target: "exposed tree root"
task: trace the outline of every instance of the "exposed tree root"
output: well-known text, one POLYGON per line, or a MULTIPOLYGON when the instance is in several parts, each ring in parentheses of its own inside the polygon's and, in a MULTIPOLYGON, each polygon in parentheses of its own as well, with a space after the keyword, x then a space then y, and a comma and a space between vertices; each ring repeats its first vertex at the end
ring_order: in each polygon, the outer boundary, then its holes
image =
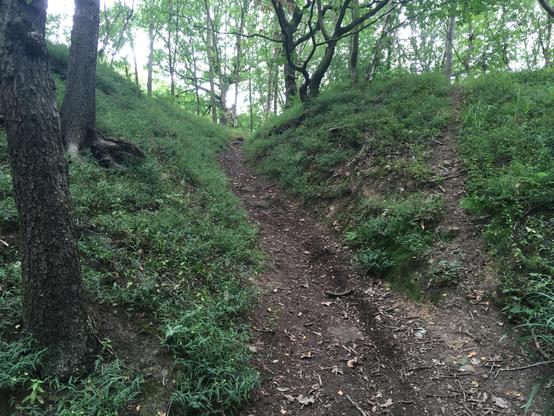
POLYGON ((343 292, 340 292, 324 291, 324 294, 329 297, 333 298, 337 298, 346 297, 351 295, 354 293, 354 289, 349 289, 343 292))
POLYGON ((100 162, 98 163, 107 168, 111 168, 138 164, 146 157, 144 153, 137 145, 125 140, 105 137, 101 133, 97 132, 97 138, 90 147, 91 154, 100 162))

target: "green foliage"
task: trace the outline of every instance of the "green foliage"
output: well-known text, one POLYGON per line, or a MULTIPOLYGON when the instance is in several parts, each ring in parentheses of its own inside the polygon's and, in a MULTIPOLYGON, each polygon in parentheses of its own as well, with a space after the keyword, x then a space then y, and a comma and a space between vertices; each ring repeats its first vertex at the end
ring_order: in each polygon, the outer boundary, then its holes
POLYGON ((359 260, 371 273, 384 276, 392 272, 397 274, 400 269, 405 270, 412 268, 421 262, 436 236, 432 231, 443 206, 442 200, 438 197, 419 194, 413 194, 406 198, 400 198, 392 196, 387 199, 371 199, 362 201, 350 218, 351 224, 346 234, 346 239, 351 245, 359 250, 359 260))
POLYGON ((39 367, 43 351, 37 350, 35 345, 30 337, 23 337, 14 342, 9 342, 0 340, 0 390, 10 390, 25 385, 30 381, 29 378, 39 367))
POLYGON ((554 284, 554 218, 552 208, 554 204, 554 152, 553 119, 554 73, 550 70, 513 74, 491 74, 469 83, 469 103, 465 113, 461 147, 469 172, 469 196, 464 202, 464 206, 487 219, 485 236, 495 254, 502 259, 502 296, 508 315, 531 329, 540 337, 544 337, 544 343, 551 351, 554 345, 552 318, 554 314, 554 304, 552 296, 554 284))
POLYGON ((56 381, 52 383, 57 390, 64 393, 61 400, 54 406, 56 415, 61 416, 85 415, 112 416, 121 414, 121 410, 138 398, 143 381, 142 377, 129 372, 121 362, 117 360, 106 364, 100 359, 96 361, 94 370, 87 378, 71 380, 67 383, 56 381))
POLYGON ((179 386, 173 394, 174 403, 186 411, 195 411, 202 415, 221 414, 221 409, 234 409, 241 405, 249 396, 250 391, 258 384, 258 375, 248 364, 250 356, 246 346, 247 336, 242 325, 235 321, 247 310, 252 299, 236 287, 222 288, 226 300, 207 303, 202 299, 189 310, 181 314, 178 320, 166 326, 165 335, 165 344, 180 358, 176 360, 176 376, 179 386))
POLYGON ((448 86, 440 75, 429 74, 422 76, 408 76, 358 86, 354 88, 339 87, 326 93, 306 106, 292 108, 257 132, 247 144, 247 150, 263 172, 279 179, 281 183, 295 193, 304 197, 313 197, 326 192, 326 182, 333 174, 335 169, 353 159, 365 146, 369 147, 368 152, 373 155, 372 168, 363 174, 387 176, 394 170, 403 175, 417 171, 420 181, 428 179, 429 173, 421 168, 421 147, 431 145, 433 138, 439 135, 450 116, 448 101, 448 86), (408 161, 402 165, 390 166, 391 156, 400 152, 410 156, 408 161))
POLYGON ((406 76, 349 87, 344 86, 325 93, 304 107, 295 107, 271 121, 247 142, 247 151, 262 172, 278 179, 282 185, 311 204, 325 202, 341 206, 340 212, 331 218, 344 232, 347 241, 358 250, 360 262, 370 273, 387 277, 396 285, 406 290, 416 297, 420 296, 419 283, 414 281, 412 272, 425 258, 426 251, 439 236, 433 229, 440 216, 442 201, 426 192, 416 192, 418 187, 425 188, 433 176, 426 161, 435 139, 446 126, 451 116, 449 101, 449 87, 441 75, 429 74, 421 76, 406 76))
MULTIPOLYGON (((148 331, 163 340, 174 356, 176 382, 174 401, 184 408, 210 409, 213 413, 228 414, 245 400, 257 380, 256 371, 249 365, 246 344, 248 333, 239 316, 252 302, 248 279, 261 258, 256 248, 256 230, 249 225, 243 211, 237 208, 237 203, 217 162, 217 153, 227 142, 229 135, 225 129, 190 115, 161 100, 143 98, 132 84, 100 64, 97 74, 98 82, 97 99, 98 127, 104 134, 134 140, 145 152, 148 158, 142 165, 128 169, 105 170, 89 157, 69 163, 70 185, 80 238, 79 243, 85 285, 95 302, 117 306, 132 314, 137 313, 148 315, 148 331), (185 334, 176 328, 185 325, 195 330, 185 334), (203 348, 207 345, 219 348, 219 352, 203 348)), ((0 251, 0 285, 0 342, 0 357, 16 357, 22 370, 12 374, 0 364, 0 380, 13 380, 14 397, 19 392, 28 396, 34 385, 51 392, 56 399, 43 405, 35 398, 20 404, 22 414, 39 414, 45 408, 57 415, 111 415, 126 414, 126 406, 140 396, 148 402, 148 390, 141 391, 141 377, 133 368, 137 363, 117 361, 107 362, 98 361, 95 371, 86 378, 64 383, 48 379, 35 382, 32 369, 38 364, 37 352, 23 343, 26 338, 14 329, 22 324, 19 282, 20 267, 14 247, 11 251, 0 251)), ((0 205, 14 207, 3 136, 0 142, 0 205)), ((53 46, 53 63, 66 59, 67 53, 63 48, 53 46)), ((7 231, 5 224, 15 227, 14 210, 6 220, 0 219, 0 235, 7 231)), ((57 78, 58 100, 63 96, 63 82, 57 78)))

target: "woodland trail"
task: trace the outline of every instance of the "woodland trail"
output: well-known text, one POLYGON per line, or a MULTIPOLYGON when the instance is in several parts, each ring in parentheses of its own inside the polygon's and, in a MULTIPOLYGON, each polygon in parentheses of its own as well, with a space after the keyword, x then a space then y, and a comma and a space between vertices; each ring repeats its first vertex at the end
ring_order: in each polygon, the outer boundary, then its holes
MULTIPOLYGON (((264 380, 243 415, 450 415, 454 416, 523 415, 522 409, 542 367, 505 371, 527 366, 533 363, 518 345, 498 311, 474 285, 468 285, 470 293, 450 293, 437 305, 417 304, 390 290, 386 285, 363 276, 356 266, 351 252, 340 244, 326 228, 316 222, 313 215, 285 196, 274 183, 254 174, 246 162, 241 150, 242 141, 237 139, 221 157, 221 162, 228 174, 232 188, 248 210, 250 220, 260 228, 260 243, 269 260, 267 270, 258 281, 260 300, 250 318, 254 335, 251 347, 254 361, 264 380), (337 297, 324 291, 343 292, 354 290, 352 295, 337 297)), ((529 415, 543 415, 540 404, 529 415)))

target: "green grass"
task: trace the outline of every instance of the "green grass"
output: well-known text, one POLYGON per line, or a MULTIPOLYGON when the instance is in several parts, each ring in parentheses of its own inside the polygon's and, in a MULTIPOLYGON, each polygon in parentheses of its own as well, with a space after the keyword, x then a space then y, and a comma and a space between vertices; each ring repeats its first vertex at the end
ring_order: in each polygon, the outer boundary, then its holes
POLYGON ((536 71, 517 74, 492 74, 471 82, 467 86, 469 92, 461 139, 462 156, 469 170, 469 197, 463 202, 466 207, 486 220, 485 237, 496 257, 500 259, 502 300, 508 315, 535 335, 547 352, 554 353, 554 205, 554 71, 536 71))
POLYGON ((439 218, 443 202, 430 194, 428 185, 433 176, 426 162, 435 140, 446 126, 451 117, 449 101, 449 87, 440 75, 429 74, 422 76, 407 76, 350 87, 343 86, 327 92, 304 107, 292 108, 257 132, 247 143, 248 154, 262 173, 276 178, 287 190, 311 204, 319 204, 322 213, 331 205, 338 207, 330 219, 342 232, 348 242, 358 250, 360 262, 371 275, 386 277, 396 286, 419 298, 422 285, 410 271, 425 263, 426 253, 435 240, 442 238, 435 228, 439 218))
MULTIPOLYGON (((361 264, 372 275, 388 278, 397 287, 417 298, 422 296, 421 288, 438 287, 455 283, 461 267, 459 260, 446 260, 433 263, 426 258, 430 246, 449 236, 440 234, 435 226, 441 215, 442 201, 431 196, 429 182, 433 180, 427 160, 433 150, 433 141, 450 120, 449 88, 438 75, 402 76, 361 86, 336 88, 303 107, 292 108, 257 132, 247 143, 250 158, 263 173, 277 179, 281 185, 313 207, 344 236, 345 240, 356 249, 361 264)), ((499 300, 507 316, 522 327, 526 338, 535 338, 546 355, 554 355, 554 70, 545 70, 513 74, 497 73, 481 76, 456 87, 463 89, 467 99, 462 108, 459 150, 467 171, 468 195, 462 205, 485 224, 484 237, 499 269, 499 300)))
MULTIPOLYGON (((70 164, 70 182, 77 223, 83 234, 79 241, 84 279, 92 302, 109 304, 125 309, 132 315, 146 313, 145 329, 164 344, 174 357, 174 375, 176 387, 173 393, 174 409, 193 414, 229 414, 240 407, 258 381, 258 375, 249 363, 247 328, 242 324, 244 314, 251 306, 254 294, 248 283, 260 260, 256 245, 256 230, 248 224, 245 215, 230 192, 216 156, 230 136, 226 130, 190 115, 162 101, 145 99, 133 84, 99 64, 97 75, 98 127, 104 134, 133 140, 148 154, 147 160, 138 167, 107 171, 88 158, 70 164)), ((48 378, 40 379, 33 370, 40 366, 40 355, 23 332, 20 307, 20 268, 16 249, 0 250, 0 306, 2 313, 0 324, 0 389, 10 389, 20 414, 111 415, 126 414, 127 407, 140 400, 148 401, 149 391, 134 363, 99 357, 96 370, 86 378, 65 383, 48 378), (38 388, 47 390, 42 405, 37 399, 21 402, 38 388), (14 367, 3 365, 5 356, 19 364, 14 367)), ((4 136, 0 132, 0 235, 12 234, 17 228, 4 136)), ((55 46, 51 50, 54 70, 63 70, 67 49, 55 46)), ((58 98, 63 96, 63 83, 57 78, 58 98)))

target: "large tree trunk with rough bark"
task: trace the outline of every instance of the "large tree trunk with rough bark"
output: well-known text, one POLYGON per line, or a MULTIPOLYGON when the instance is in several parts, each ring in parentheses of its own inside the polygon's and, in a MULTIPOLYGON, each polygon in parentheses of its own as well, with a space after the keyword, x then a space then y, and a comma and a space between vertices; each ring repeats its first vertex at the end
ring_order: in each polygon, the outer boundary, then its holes
POLYGON ((84 372, 92 362, 96 344, 86 307, 81 277, 78 253, 70 207, 67 167, 65 162, 53 81, 51 77, 45 40, 46 0, 0 0, 0 112, 4 115, 16 201, 20 222, 24 321, 27 329, 48 352, 43 363, 45 372, 63 377, 84 372))
POLYGON ((64 98, 61 111, 64 142, 68 152, 75 155, 81 150, 89 148, 97 140, 96 131, 96 102, 95 97, 97 52, 98 40, 100 7, 99 0, 75 0, 75 12, 73 23, 69 60, 64 98))

